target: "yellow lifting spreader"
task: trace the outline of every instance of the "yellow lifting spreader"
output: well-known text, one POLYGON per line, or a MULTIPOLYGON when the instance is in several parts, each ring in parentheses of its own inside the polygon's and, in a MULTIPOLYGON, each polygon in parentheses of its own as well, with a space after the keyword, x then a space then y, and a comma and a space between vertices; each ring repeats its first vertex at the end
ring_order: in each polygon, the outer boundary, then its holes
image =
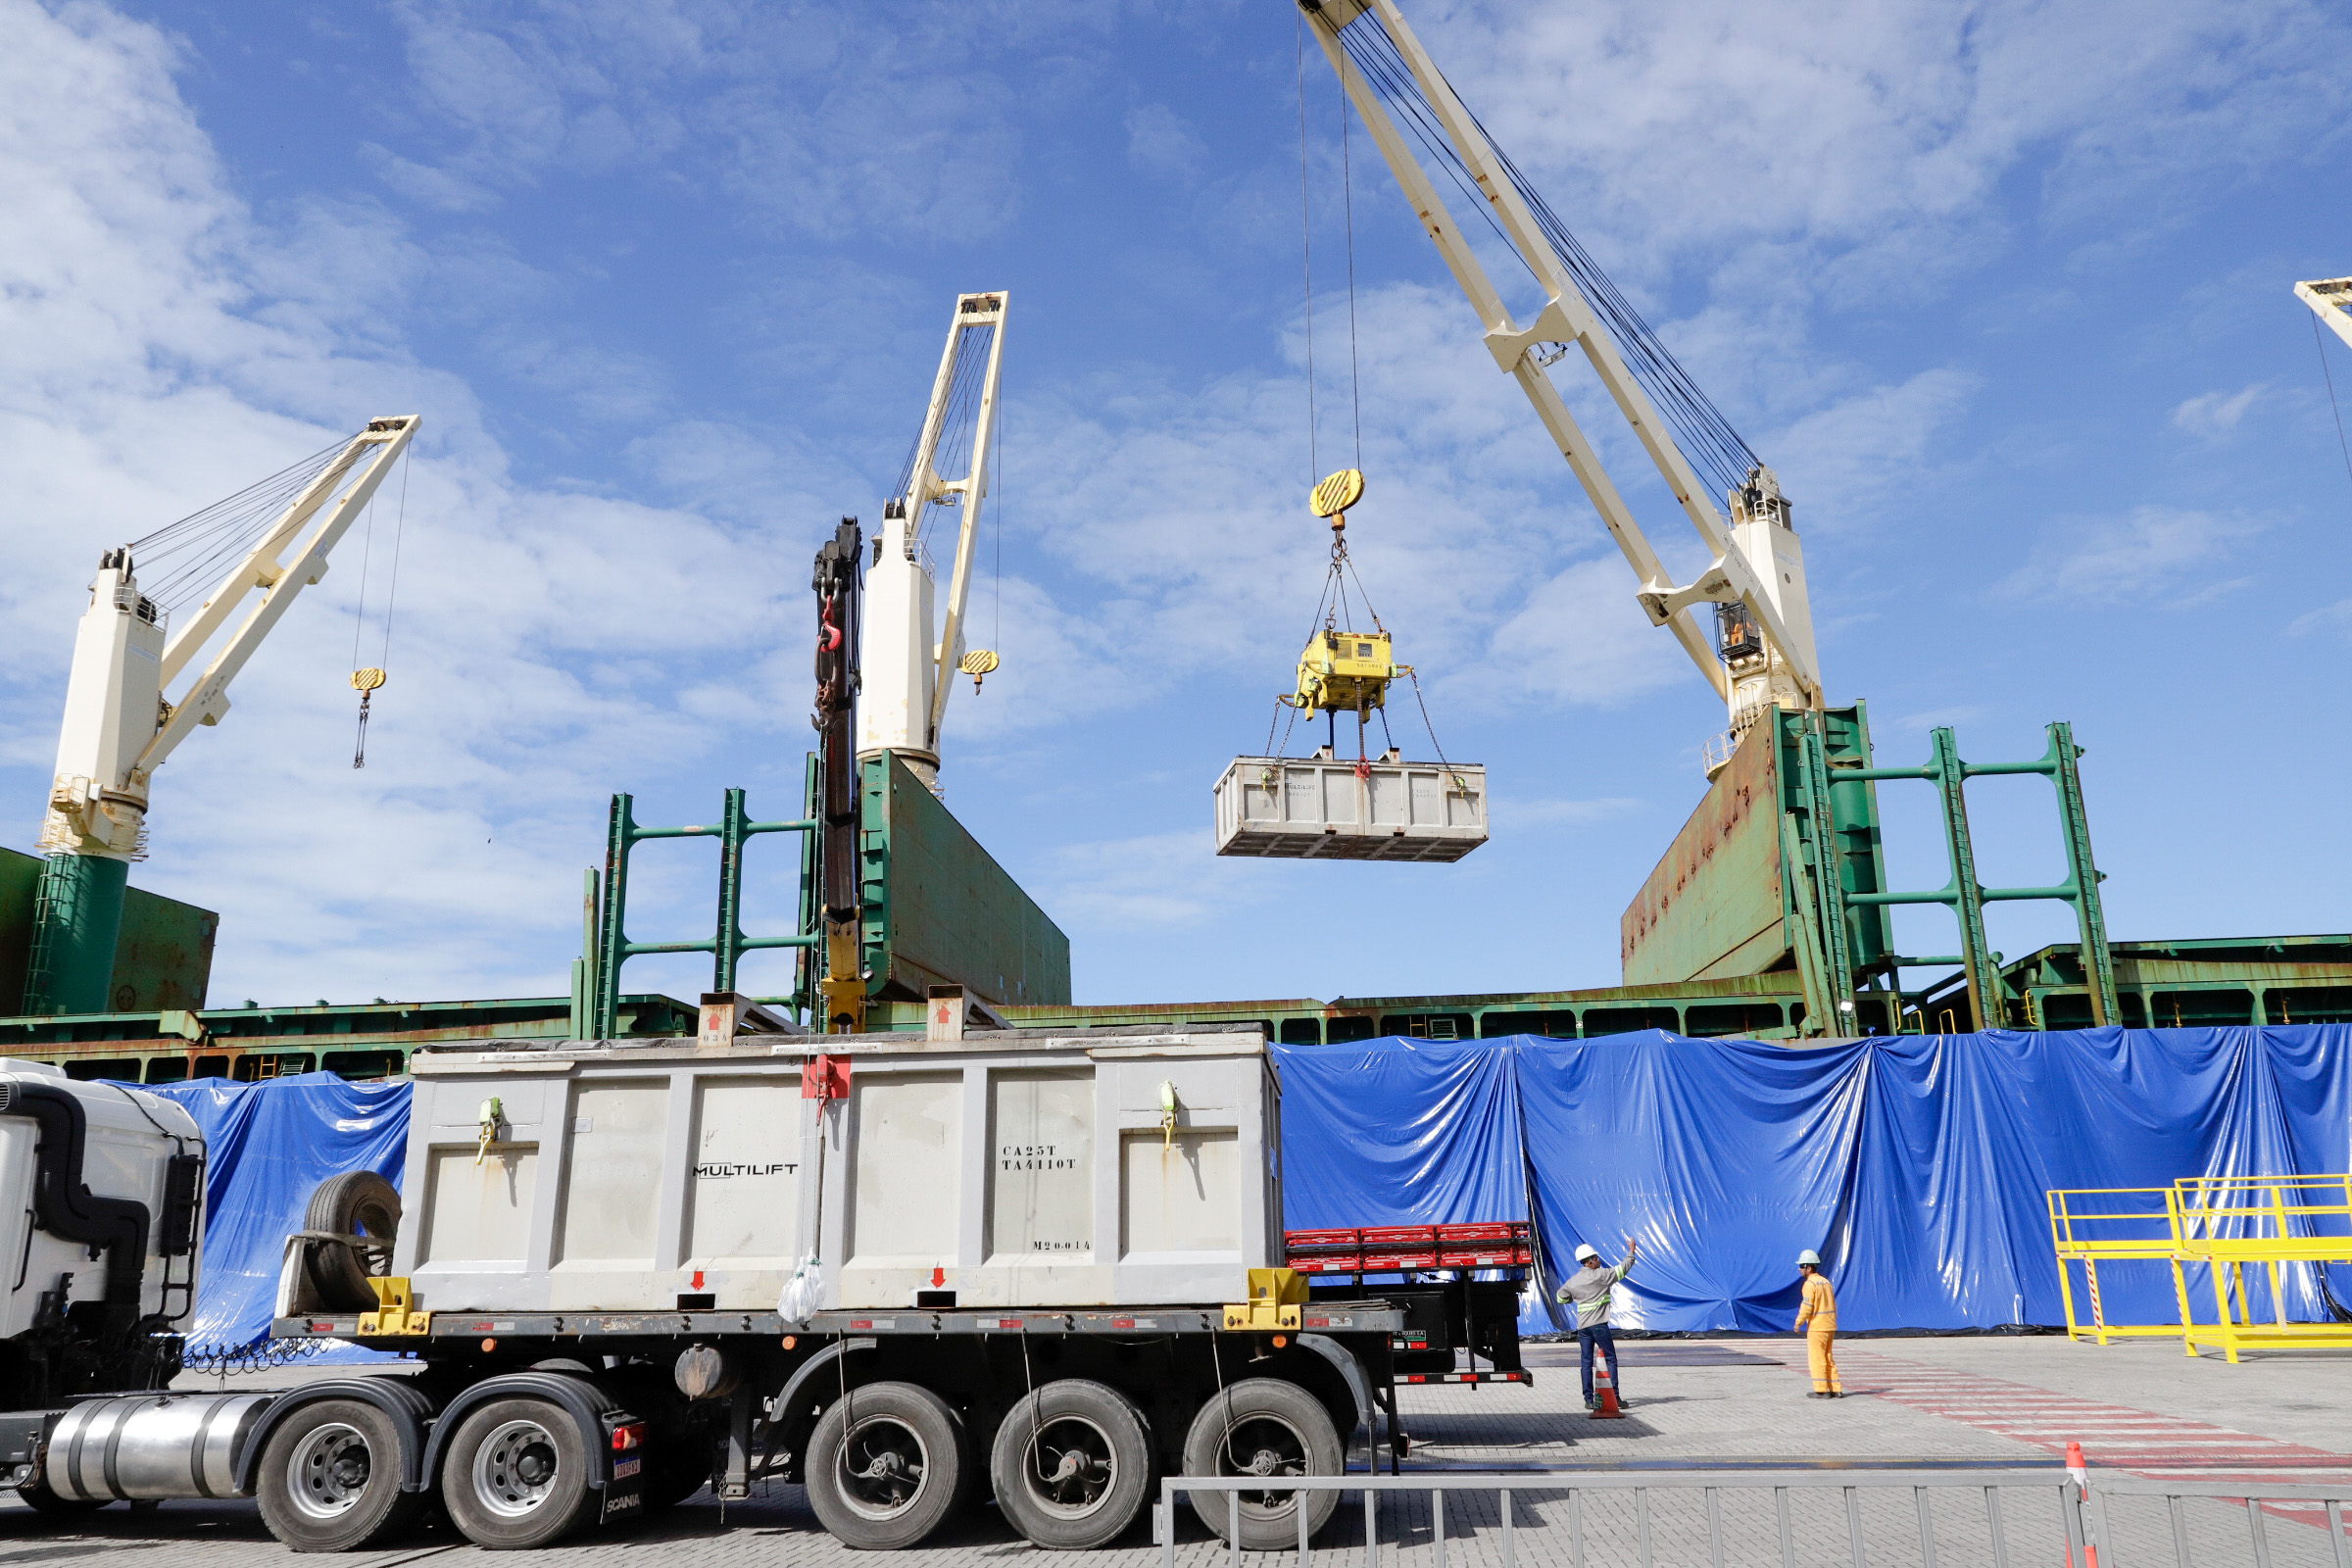
MULTIPOLYGON (((1390 634, 1383 628, 1361 633, 1340 629, 1329 619, 1303 650, 1298 664, 1296 691, 1281 700, 1310 717, 1319 711, 1346 711, 1363 715, 1385 707, 1386 690, 1391 680, 1411 673, 1411 666, 1395 663, 1390 634)), ((1365 481, 1362 471, 1348 467, 1325 477, 1310 493, 1310 509, 1315 515, 1328 518, 1333 532, 1333 576, 1336 582, 1347 564, 1346 514, 1364 495, 1365 481)), ((1328 601, 1335 614, 1342 605, 1336 592, 1328 601)))
POLYGON ((1411 666, 1395 664, 1389 632, 1357 633, 1325 627, 1312 638, 1298 661, 1297 690, 1287 700, 1308 717, 1321 710, 1360 713, 1384 708, 1387 686, 1393 678, 1410 673, 1411 666))

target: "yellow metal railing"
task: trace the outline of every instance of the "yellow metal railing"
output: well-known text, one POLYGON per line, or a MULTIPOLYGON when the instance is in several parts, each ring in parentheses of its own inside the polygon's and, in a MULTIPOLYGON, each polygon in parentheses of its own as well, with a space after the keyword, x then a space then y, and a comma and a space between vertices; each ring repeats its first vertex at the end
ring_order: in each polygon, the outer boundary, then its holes
POLYGON ((2241 1348, 2352 1347, 2352 1322, 2288 1322, 2285 1303, 2286 1270, 2297 1262, 2314 1270, 2314 1294, 2327 1298, 2319 1268, 2329 1263, 2352 1264, 2352 1174, 2183 1177, 2168 1188, 2050 1190, 2046 1197, 2070 1338, 2091 1337, 2102 1346, 2114 1338, 2180 1335, 2189 1356, 2210 1345, 2236 1363, 2241 1348), (2178 1318, 2174 1324, 2111 1324, 2105 1319, 2097 1273, 2100 1262, 2165 1260, 2173 1272, 2178 1318), (2218 1322, 2199 1325, 2191 1309, 2185 1269, 2205 1267, 2214 1285, 2218 1322), (2244 1279, 2248 1262, 2265 1269, 2274 1322, 2256 1323, 2244 1279), (2091 1312, 2087 1328, 2077 1319, 2071 1264, 2082 1265, 2091 1312))
POLYGON ((2070 1339, 2089 1335, 2102 1347, 2114 1338, 2178 1336, 2189 1316, 2186 1284, 2180 1261, 2180 1223, 2177 1192, 2171 1188, 2051 1189, 2046 1196, 2070 1339), (2101 1262, 2168 1260, 2173 1273, 2178 1316, 2169 1324, 2113 1324, 2105 1316, 2098 1270, 2101 1262), (2078 1319, 2071 1263, 2081 1262, 2090 1312, 2087 1328, 2078 1319))
POLYGON ((2352 1263, 2352 1173, 2307 1176, 2188 1177, 2175 1182, 2175 1205, 2180 1217, 2181 1256, 2209 1265, 2220 1322, 2210 1326, 2189 1325, 2184 1334, 2186 1351, 2193 1356, 2202 1345, 2217 1346, 2234 1362, 2241 1348, 2352 1348, 2352 1322, 2288 1322, 2284 1291, 2289 1267, 2299 1263, 2313 1270, 2314 1295, 2325 1296, 2318 1270, 2327 1263, 2352 1263), (2248 1263, 2260 1266, 2268 1284, 2273 1322, 2257 1323, 2248 1296, 2245 1275, 2248 1263))

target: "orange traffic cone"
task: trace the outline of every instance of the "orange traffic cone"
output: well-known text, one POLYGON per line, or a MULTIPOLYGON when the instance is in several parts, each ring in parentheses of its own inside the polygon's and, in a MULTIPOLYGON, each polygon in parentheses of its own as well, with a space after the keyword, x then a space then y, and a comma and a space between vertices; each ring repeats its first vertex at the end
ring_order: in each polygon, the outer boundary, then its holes
MULTIPOLYGON (((2065 1460, 2069 1476, 2077 1485, 2081 1494, 2086 1497, 2089 1490, 2086 1460, 2079 1442, 2070 1441, 2066 1447, 2065 1460)), ((2084 1548, 2085 1568, 2098 1568, 2098 1557, 2096 1544, 2090 1541, 2086 1518, 2084 1524, 2084 1548)))
POLYGON ((1599 1406, 1591 1412, 1591 1418, 1622 1418, 1624 1413, 1619 1403, 1609 1353, 1595 1348, 1595 1393, 1599 1406))

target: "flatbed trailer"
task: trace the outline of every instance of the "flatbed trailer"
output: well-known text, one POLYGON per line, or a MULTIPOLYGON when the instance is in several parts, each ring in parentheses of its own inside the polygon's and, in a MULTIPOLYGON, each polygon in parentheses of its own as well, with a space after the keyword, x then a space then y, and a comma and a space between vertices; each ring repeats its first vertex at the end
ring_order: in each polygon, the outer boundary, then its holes
MULTIPOLYGON (((743 1498, 763 1479, 806 1485, 826 1528, 856 1546, 913 1546, 989 1487, 1018 1529, 1045 1544, 1099 1544, 1125 1533, 1148 1505, 1160 1473, 1326 1474, 1397 1463, 1407 1447, 1396 1418, 1394 1357, 1414 1313, 1380 1298, 1304 1300, 1303 1281, 1273 1284, 1293 1300, 1118 1309, 826 1310, 796 1324, 775 1312, 479 1312, 391 1313, 399 1333, 382 1333, 384 1313, 312 1312, 278 1319, 275 1339, 342 1341, 400 1354, 415 1366, 316 1382, 277 1396, 246 1445, 237 1486, 259 1494, 273 1530, 295 1546, 336 1550, 382 1541, 436 1493, 466 1533, 486 1544, 529 1546, 673 1504, 708 1481, 721 1497, 743 1498), (314 1433, 331 1429, 344 1447, 320 1457, 314 1433), (341 1457, 358 1484, 318 1479, 341 1457)), ((1267 1492, 1244 1508, 1242 1545, 1257 1550, 1297 1544, 1298 1505, 1320 1529, 1325 1495, 1267 1492)), ((1223 1535, 1221 1507, 1201 1516, 1223 1535)))
MULTIPOLYGON (((233 1476, 282 1541, 313 1550, 374 1546, 437 1495, 462 1533, 484 1546, 533 1546, 667 1506, 707 1484, 735 1498, 766 1480, 804 1485, 824 1527, 859 1548, 912 1547, 981 1496, 1041 1546, 1101 1546, 1138 1525, 1161 1475, 1264 1475, 1239 1511, 1240 1547, 1289 1550, 1327 1520, 1337 1494, 1280 1489, 1281 1478, 1396 1467, 1409 1446, 1395 1410, 1398 1382, 1526 1382, 1515 1336, 1515 1283, 1431 1266, 1393 1285, 1291 1269, 1283 1231, 1279 1074, 1258 1030, 984 1033, 935 1041, 902 1036, 574 1043, 547 1049, 435 1053, 418 1059, 402 1214, 388 1185, 374 1196, 376 1220, 315 1205, 310 1233, 290 1239, 273 1337, 353 1342, 411 1363, 284 1392, 255 1420, 233 1476)), ((1234 1528, 1220 1499, 1199 1513, 1220 1537, 1234 1528)))

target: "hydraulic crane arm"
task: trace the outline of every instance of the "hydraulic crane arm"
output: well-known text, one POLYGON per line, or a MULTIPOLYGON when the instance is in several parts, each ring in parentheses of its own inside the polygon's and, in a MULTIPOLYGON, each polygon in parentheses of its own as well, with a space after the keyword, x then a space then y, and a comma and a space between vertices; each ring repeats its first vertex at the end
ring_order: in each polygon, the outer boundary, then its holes
POLYGON ((2352 277, 2296 282, 2294 289, 2295 296, 2304 301, 2348 346, 2352 346, 2352 277))
MULTIPOLYGON (((1742 700, 1712 640, 1685 612, 1703 602, 1741 604, 1769 642, 1768 662, 1794 685, 1787 695, 1803 706, 1820 706, 1821 682, 1792 542, 1776 565, 1769 532, 1750 543, 1733 536, 1681 448, 1487 137, 1445 79, 1392 0, 1299 0, 1319 43, 1419 219, 1486 327, 1486 342, 1500 368, 1518 382, 1639 578, 1638 601, 1652 623, 1671 629, 1710 685, 1738 710, 1742 700), (1517 323, 1375 88, 1350 55, 1341 33, 1367 14, 1387 34, 1499 228, 1549 296, 1533 322, 1517 323), (1676 586, 1549 377, 1537 349, 1546 343, 1577 344, 1677 499, 1713 560, 1690 584, 1676 586)), ((1769 514, 1788 531, 1776 486, 1761 490, 1751 475, 1751 507, 1759 517, 1769 514)))

